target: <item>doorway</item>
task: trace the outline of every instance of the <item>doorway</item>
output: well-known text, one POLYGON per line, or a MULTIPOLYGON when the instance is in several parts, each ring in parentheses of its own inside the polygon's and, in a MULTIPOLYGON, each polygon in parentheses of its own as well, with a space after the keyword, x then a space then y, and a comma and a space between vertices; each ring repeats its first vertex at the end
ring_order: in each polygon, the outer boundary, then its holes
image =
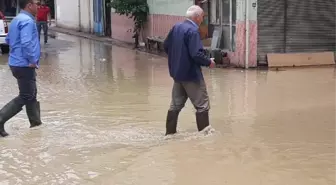
POLYGON ((105 26, 104 24, 105 30, 105 36, 111 37, 111 33, 112 35, 111 30, 111 7, 109 6, 109 2, 106 0, 105 0, 104 5, 105 3, 105 13, 104 22, 105 26))
POLYGON ((50 11, 51 15, 51 19, 55 19, 55 0, 45 0, 46 4, 50 9, 51 13, 50 11))
POLYGON ((104 24, 104 19, 105 15, 104 10, 105 10, 104 5, 105 1, 101 0, 94 0, 93 8, 94 18, 94 33, 99 36, 104 36, 105 29, 104 28, 105 22, 104 24))

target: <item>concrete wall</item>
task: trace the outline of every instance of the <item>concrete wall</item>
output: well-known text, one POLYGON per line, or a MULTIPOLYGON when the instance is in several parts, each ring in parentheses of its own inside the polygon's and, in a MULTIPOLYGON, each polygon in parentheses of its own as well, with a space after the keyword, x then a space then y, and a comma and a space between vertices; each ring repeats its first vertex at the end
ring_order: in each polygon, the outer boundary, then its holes
POLYGON ((81 31, 85 32, 89 32, 92 33, 93 31, 94 20, 93 15, 94 17, 93 10, 93 0, 80 0, 80 15, 81 13, 80 21, 80 25, 81 31))
MULTIPOLYGON (((180 21, 184 21, 184 14, 188 7, 194 4, 194 0, 148 0, 149 10, 150 8, 150 14, 148 20, 148 22, 146 26, 144 35, 147 36, 166 36, 166 35, 174 24, 180 21)), ((115 13, 112 13, 112 38, 128 42, 133 42, 132 35, 133 25, 133 21, 128 18, 124 16, 121 16, 115 13)))
POLYGON ((56 16, 56 26, 76 30, 86 32, 93 32, 93 0, 55 0, 56 16))
POLYGON ((177 16, 184 16, 187 9, 189 7, 194 4, 194 0, 149 0, 147 1, 150 9, 150 13, 155 15, 156 14, 168 15, 177 16))
POLYGON ((147 31, 148 35, 155 36, 160 36, 165 37, 168 33, 172 26, 176 23, 185 19, 185 13, 188 8, 192 5, 194 4, 194 0, 151 0, 151 1, 149 5, 151 14, 149 18, 149 23, 147 26, 147 31))
MULTIPOLYGON (((231 63, 239 67, 245 67, 246 35, 245 29, 246 27, 245 23, 246 13, 246 0, 237 0, 237 11, 236 30, 236 34, 235 38, 236 42, 236 51, 230 54, 231 63)), ((248 4, 249 12, 248 18, 249 24, 249 32, 250 30, 249 39, 249 67, 256 67, 257 65, 257 0, 249 0, 249 6, 248 4)))

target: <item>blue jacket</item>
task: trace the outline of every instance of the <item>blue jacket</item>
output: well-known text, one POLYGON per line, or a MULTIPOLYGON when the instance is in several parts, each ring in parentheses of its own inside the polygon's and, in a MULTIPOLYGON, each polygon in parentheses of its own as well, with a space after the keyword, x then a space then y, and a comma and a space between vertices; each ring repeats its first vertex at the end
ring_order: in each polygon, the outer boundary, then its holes
POLYGON ((31 64, 35 64, 38 68, 40 56, 40 41, 39 41, 37 29, 34 17, 29 13, 23 10, 12 20, 9 28, 9 32, 6 38, 6 42, 10 45, 9 62, 9 66, 22 67, 27 67, 31 64))
POLYGON ((170 31, 164 43, 164 47, 165 51, 168 55, 168 61, 170 76, 176 81, 200 81, 203 77, 201 66, 210 66, 211 62, 210 58, 206 56, 201 39, 199 31, 199 27, 195 23, 190 20, 186 20, 186 21, 176 24, 170 31))

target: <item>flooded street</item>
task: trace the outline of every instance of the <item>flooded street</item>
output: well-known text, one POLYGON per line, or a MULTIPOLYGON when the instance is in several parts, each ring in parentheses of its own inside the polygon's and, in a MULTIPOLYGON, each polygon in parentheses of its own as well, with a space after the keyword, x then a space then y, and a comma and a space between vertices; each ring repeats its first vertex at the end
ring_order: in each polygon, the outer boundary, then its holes
MULTIPOLYGON (((30 129, 24 110, 4 126, 11 136, 7 138, 0 138, 0 185, 77 185, 249 185, 335 185, 335 137, 336 71, 334 67, 322 68, 290 69, 283 71, 267 71, 228 69, 203 70, 209 93, 211 106, 210 121, 216 132, 208 137, 197 133, 193 106, 188 102, 179 119, 179 134, 171 138, 165 138, 165 120, 170 101, 172 82, 167 70, 167 59, 160 57, 115 46, 109 46, 92 41, 59 34, 58 40, 52 39, 49 44, 43 47, 43 54, 38 72, 38 98, 41 102, 43 126, 35 129, 30 129)), ((0 103, 1 107, 18 93, 16 83, 7 65, 7 55, 0 56, 0 103)))

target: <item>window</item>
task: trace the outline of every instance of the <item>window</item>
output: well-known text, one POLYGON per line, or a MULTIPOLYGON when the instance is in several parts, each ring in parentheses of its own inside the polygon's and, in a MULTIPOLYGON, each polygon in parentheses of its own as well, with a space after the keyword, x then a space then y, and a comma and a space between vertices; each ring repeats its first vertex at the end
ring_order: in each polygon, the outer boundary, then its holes
POLYGON ((234 50, 235 46, 234 37, 235 33, 236 13, 236 0, 210 0, 210 23, 215 26, 219 26, 222 25, 223 37, 224 37, 221 46, 225 49, 227 49, 234 50))
POLYGON ((220 22, 220 10, 219 6, 218 6, 220 2, 218 1, 220 0, 211 0, 211 9, 210 7, 211 13, 210 12, 211 17, 210 18, 211 24, 219 24, 220 22))
POLYGON ((211 24, 220 24, 220 20, 222 19, 222 23, 225 25, 230 23, 230 13, 232 16, 232 23, 235 23, 236 21, 236 0, 211 0, 211 9, 210 18, 211 24), (231 8, 231 12, 230 9, 230 1, 232 5, 231 8), (221 13, 222 11, 222 15, 221 17, 221 13), (220 8, 221 7, 223 8, 220 8))

